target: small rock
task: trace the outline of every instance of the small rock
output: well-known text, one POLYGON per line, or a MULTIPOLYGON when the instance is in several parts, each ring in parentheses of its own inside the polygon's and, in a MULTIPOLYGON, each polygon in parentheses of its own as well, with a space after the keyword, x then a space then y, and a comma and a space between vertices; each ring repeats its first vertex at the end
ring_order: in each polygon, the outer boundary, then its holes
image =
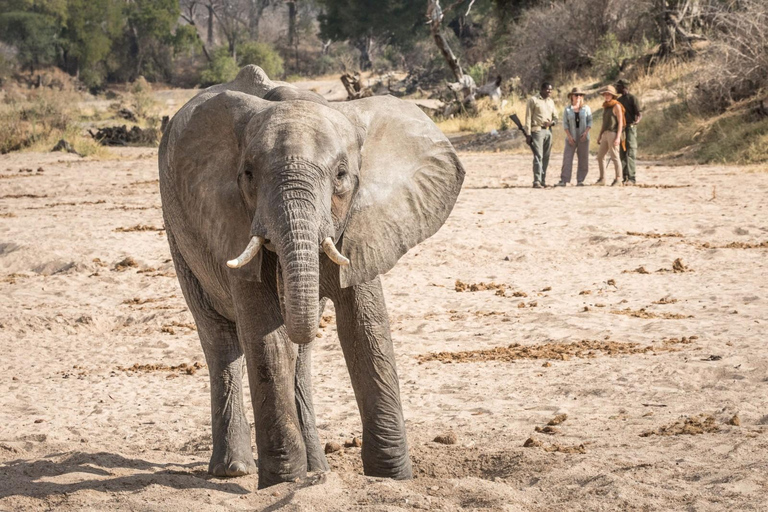
POLYGON ((129 268, 138 266, 138 264, 133 258, 129 256, 119 262, 114 266, 114 270, 119 271, 123 271, 129 268))
POLYGON ((558 425, 564 422, 568 417, 566 413, 563 413, 556 415, 553 419, 548 422, 548 425, 553 426, 558 425))
POLYGON ((548 368, 552 366, 550 362, 546 361, 548 362, 546 362, 541 366, 543 367, 548 368))
POLYGON ((740 426, 740 419, 738 415, 739 414, 735 414, 729 421, 728 423, 733 426, 740 426))
POLYGON ((328 442, 325 446, 325 453, 328 454, 337 452, 341 451, 342 448, 340 444, 336 442, 328 442))
POLYGON ((524 442, 523 447, 529 448, 532 447, 538 447, 542 445, 543 444, 539 441, 533 438, 529 438, 524 442))
POLYGON ((446 445, 453 445, 457 443, 458 439, 455 433, 450 432, 445 434, 439 435, 434 438, 433 442, 446 445))
POLYGON ((540 291, 544 292, 547 292, 552 290, 552 287, 550 286, 548 286, 544 288, 540 291))
POLYGON ((354 437, 350 440, 345 441, 344 446, 344 447, 349 448, 358 448, 362 446, 362 442, 359 438, 355 437, 354 437))
POLYGON ((42 423, 45 421, 42 419, 37 419, 33 421, 35 422, 33 423, 38 424, 42 423))

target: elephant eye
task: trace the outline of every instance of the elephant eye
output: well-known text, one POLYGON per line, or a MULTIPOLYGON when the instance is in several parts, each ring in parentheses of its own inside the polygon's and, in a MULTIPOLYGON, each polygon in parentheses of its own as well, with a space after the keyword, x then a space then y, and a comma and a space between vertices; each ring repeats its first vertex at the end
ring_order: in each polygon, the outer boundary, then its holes
POLYGON ((244 174, 249 180, 253 178, 253 174, 251 170, 245 170, 244 174))
POLYGON ((337 173, 336 179, 339 180, 341 180, 345 178, 347 174, 347 170, 343 168, 340 168, 337 173))

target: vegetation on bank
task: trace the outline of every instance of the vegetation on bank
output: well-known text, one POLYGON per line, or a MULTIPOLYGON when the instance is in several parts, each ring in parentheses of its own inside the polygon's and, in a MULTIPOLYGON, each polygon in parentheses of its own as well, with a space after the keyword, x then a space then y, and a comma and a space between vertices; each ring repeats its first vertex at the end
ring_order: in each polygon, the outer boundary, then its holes
MULTIPOLYGON (((136 98, 130 83, 161 83, 176 87, 205 86, 230 80, 242 65, 259 64, 271 77, 291 81, 311 76, 364 69, 382 78, 395 69, 407 73, 405 94, 421 97, 440 96, 453 76, 425 21, 428 1, 295 0, 283 2, 263 0, 0 0, 0 151, 43 147, 60 134, 72 138, 89 153, 86 128, 104 122, 106 116, 120 122, 114 107, 95 114, 77 107, 98 98, 129 107, 136 98), (66 107, 47 100, 46 88, 67 94, 66 107)), ((442 35, 465 71, 479 86, 500 75, 506 107, 495 111, 487 101, 479 109, 436 119, 446 132, 486 132, 509 129, 508 113, 524 113, 524 100, 545 79, 555 83, 561 106, 571 86, 578 85, 591 91, 620 77, 633 80, 633 92, 646 98, 647 109, 639 135, 642 157, 676 157, 705 162, 763 162, 768 160, 766 127, 768 83, 768 4, 760 0, 468 0, 442 3, 442 35)), ((146 111, 130 122, 149 128, 159 125, 159 114, 146 111)), ((601 101, 594 93, 587 100, 597 112, 601 101)))

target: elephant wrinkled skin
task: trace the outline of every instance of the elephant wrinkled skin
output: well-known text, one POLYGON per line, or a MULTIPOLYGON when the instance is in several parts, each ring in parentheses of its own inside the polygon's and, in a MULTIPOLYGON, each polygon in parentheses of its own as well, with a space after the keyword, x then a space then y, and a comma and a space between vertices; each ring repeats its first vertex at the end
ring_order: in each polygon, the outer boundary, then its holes
POLYGON ((254 412, 260 488, 329 468, 315 428, 310 379, 310 342, 316 337, 318 318, 328 298, 334 303, 340 340, 364 426, 362 455, 365 474, 400 479, 412 477, 390 330, 379 275, 390 270, 404 253, 439 229, 453 208, 465 173, 449 141, 417 107, 391 97, 375 97, 331 105, 318 95, 269 80, 259 67, 243 67, 234 81, 203 90, 175 115, 162 137, 159 155, 160 183, 164 218, 172 255, 184 296, 194 317, 210 373, 213 450, 208 471, 217 476, 238 476, 256 471, 242 393, 243 370, 247 367, 254 412))

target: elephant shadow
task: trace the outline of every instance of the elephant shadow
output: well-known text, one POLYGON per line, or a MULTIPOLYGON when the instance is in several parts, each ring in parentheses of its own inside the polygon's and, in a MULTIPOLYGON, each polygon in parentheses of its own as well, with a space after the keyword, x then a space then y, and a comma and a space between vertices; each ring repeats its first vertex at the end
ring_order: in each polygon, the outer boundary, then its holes
POLYGON ((30 460, 20 459, 8 461, 0 464, 0 499, 13 496, 23 496, 39 498, 84 490, 93 490, 99 492, 114 492, 137 491, 152 485, 158 485, 179 490, 192 489, 206 489, 241 495, 251 492, 238 484, 220 480, 210 476, 205 469, 192 469, 201 465, 200 463, 176 464, 157 463, 144 460, 127 458, 117 454, 105 452, 88 453, 84 452, 72 452, 67 454, 61 453, 48 455, 41 459, 30 460), (74 473, 94 476, 94 478, 64 478, 69 483, 57 483, 48 480, 74 473), (129 474, 123 474, 125 469, 135 471, 129 474))

